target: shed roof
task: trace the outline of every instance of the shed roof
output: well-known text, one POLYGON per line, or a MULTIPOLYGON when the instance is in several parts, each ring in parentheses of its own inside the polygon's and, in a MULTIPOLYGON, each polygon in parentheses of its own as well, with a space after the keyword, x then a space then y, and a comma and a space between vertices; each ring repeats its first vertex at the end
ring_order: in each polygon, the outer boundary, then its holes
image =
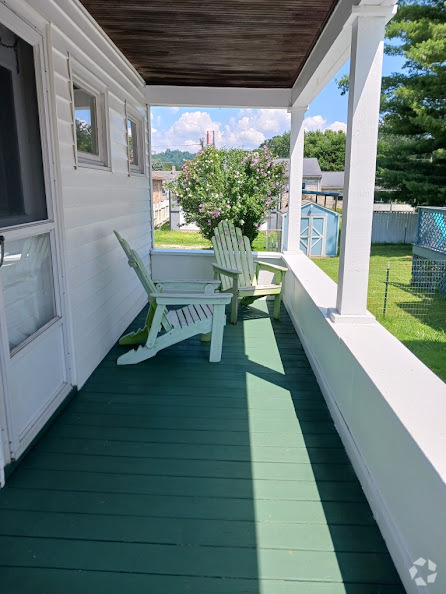
POLYGON ((81 0, 84 6, 146 81, 150 85, 220 86, 258 88, 291 88, 322 31, 338 0, 228 0, 201 2, 194 0, 133 0, 127 3, 120 0, 81 0))
POLYGON ((340 214, 335 211, 315 202, 314 202, 310 200, 302 200, 301 204, 301 208, 303 209, 309 206, 310 206, 316 210, 320 210, 325 211, 334 217, 340 217, 340 214))

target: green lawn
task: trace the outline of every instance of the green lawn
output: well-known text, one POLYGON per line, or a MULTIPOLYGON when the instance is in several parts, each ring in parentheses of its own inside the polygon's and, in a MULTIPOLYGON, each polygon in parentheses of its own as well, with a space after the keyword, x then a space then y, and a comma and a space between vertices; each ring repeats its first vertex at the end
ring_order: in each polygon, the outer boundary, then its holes
MULTIPOLYGON (((211 242, 205 238, 202 234, 198 232, 172 231, 168 229, 168 224, 164 224, 160 229, 155 230, 155 248, 186 249, 212 249, 211 242)), ((254 251, 265 251, 266 232, 261 232, 252 245, 254 251)))
MULTIPOLYGON (((368 308, 386 328, 442 379, 446 382, 446 298, 439 296, 428 298, 422 293, 414 291, 410 284, 411 278, 411 260, 412 248, 408 245, 373 245, 371 251, 368 308), (390 271, 386 315, 383 314, 387 261, 390 261, 390 271)), ((211 249, 211 243, 198 232, 169 231, 166 225, 161 229, 155 231, 155 244, 156 248, 211 249)), ((315 263, 334 280, 337 282, 339 258, 327 258, 323 259, 314 259, 315 263)), ((253 244, 253 251, 264 251, 266 234, 262 231, 253 244)))
MULTIPOLYGON (((368 308, 386 328, 442 379, 446 382, 446 298, 439 295, 429 296, 413 289, 410 284, 411 278, 411 260, 412 248, 408 245, 373 245, 371 251, 368 303, 368 308), (386 315, 383 314, 387 261, 390 261, 390 271, 386 315)), ((314 259, 316 264, 337 282, 339 258, 314 259)))

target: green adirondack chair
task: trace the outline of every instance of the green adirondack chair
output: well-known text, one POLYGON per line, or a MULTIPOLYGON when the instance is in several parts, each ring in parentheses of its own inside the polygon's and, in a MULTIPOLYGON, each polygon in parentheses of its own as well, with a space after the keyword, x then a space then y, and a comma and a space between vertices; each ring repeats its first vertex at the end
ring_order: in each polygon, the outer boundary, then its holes
POLYGON ((231 319, 232 324, 237 324, 238 301, 244 305, 248 305, 259 298, 268 295, 275 295, 273 316, 278 320, 280 311, 282 284, 287 268, 253 259, 250 243, 248 237, 244 236, 239 228, 235 228, 232 222, 221 221, 215 229, 212 241, 217 264, 213 264, 215 276, 221 279, 223 292, 232 292, 231 319), (273 272, 275 276, 273 284, 258 284, 259 273, 262 269, 273 272))
POLYGON ((231 300, 231 294, 216 293, 222 283, 218 280, 200 281, 170 281, 159 283, 154 283, 138 254, 118 232, 113 231, 127 256, 129 265, 134 269, 148 295, 150 306, 144 328, 124 336, 119 340, 119 345, 140 345, 137 349, 133 349, 118 358, 117 365, 135 364, 153 357, 158 351, 198 334, 202 334, 202 340, 211 340, 209 362, 220 362, 224 327, 226 322, 225 307, 231 300), (166 305, 187 305, 182 308, 169 311, 166 305))

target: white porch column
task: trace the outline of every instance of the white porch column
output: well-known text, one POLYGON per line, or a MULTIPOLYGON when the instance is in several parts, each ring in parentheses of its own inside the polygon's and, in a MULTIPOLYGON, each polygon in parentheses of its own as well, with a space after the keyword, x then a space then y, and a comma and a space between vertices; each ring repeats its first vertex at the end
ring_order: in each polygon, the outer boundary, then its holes
POLYGON ((391 16, 393 7, 381 7, 371 6, 354 9, 357 15, 352 26, 351 61, 350 69, 345 177, 341 242, 337 299, 337 310, 331 312, 331 319, 336 322, 368 322, 375 318, 366 314, 371 237, 376 164, 376 156, 382 69, 384 27, 391 16))
POLYGON ((291 117, 290 152, 289 179, 288 211, 287 224, 287 244, 283 250, 294 255, 300 251, 301 203, 302 199, 303 160, 304 144, 304 128, 303 123, 305 113, 309 106, 297 106, 290 109, 291 117))

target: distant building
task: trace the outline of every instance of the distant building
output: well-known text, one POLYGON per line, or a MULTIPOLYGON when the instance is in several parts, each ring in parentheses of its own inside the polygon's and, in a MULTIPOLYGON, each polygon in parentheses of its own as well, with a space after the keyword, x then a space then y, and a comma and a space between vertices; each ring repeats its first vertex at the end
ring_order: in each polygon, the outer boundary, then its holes
POLYGON ((344 171, 322 171, 321 187, 321 191, 326 192, 337 192, 343 195, 344 189, 344 171))
MULTIPOLYGON (((321 191, 321 186, 322 173, 317 158, 303 158, 303 181, 306 190, 321 191)), ((285 174, 287 179, 286 188, 282 195, 281 204, 281 209, 285 209, 288 204, 289 167, 290 159, 288 158, 279 158, 274 160, 277 163, 285 162, 286 164, 285 174)), ((314 199, 314 196, 309 195, 308 198, 314 199)))
POLYGON ((153 171, 152 174, 153 196, 153 203, 154 205, 162 202, 163 198, 163 179, 157 171, 153 171))

